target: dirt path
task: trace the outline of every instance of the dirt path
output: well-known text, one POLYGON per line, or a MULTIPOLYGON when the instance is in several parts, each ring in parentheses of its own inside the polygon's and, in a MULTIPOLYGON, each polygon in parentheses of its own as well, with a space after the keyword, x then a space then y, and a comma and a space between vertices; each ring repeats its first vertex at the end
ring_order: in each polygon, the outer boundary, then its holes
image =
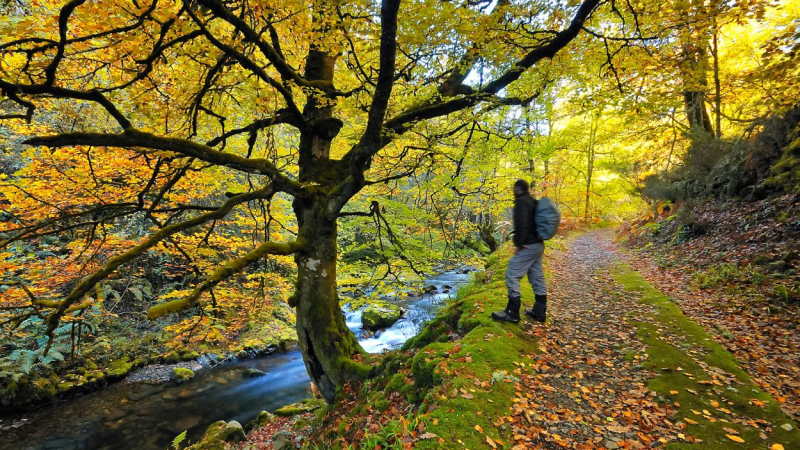
POLYGON ((526 333, 538 339, 540 353, 529 355, 534 362, 521 368, 512 413, 515 448, 638 449, 670 445, 674 448, 768 448, 781 441, 788 450, 797 437, 796 425, 783 416, 768 394, 756 390, 729 354, 635 272, 621 265, 625 258, 618 251, 609 230, 597 230, 580 235, 568 244, 568 251, 549 253, 550 322, 545 326, 527 325, 526 333), (624 279, 624 287, 616 282, 624 279))
POLYGON ((608 281, 598 275, 620 260, 607 232, 592 232, 580 236, 569 244, 569 251, 551 253, 549 268, 553 276, 549 281, 550 299, 550 323, 543 327, 534 326, 527 332, 539 339, 541 354, 534 356, 536 362, 532 369, 522 376, 515 411, 523 423, 532 425, 525 430, 530 443, 541 443, 546 448, 604 448, 615 449, 627 442, 633 448, 642 448, 664 436, 676 436, 662 419, 672 413, 656 403, 646 386, 649 376, 642 366, 625 358, 626 349, 619 349, 620 342, 637 343, 635 327, 624 320, 626 312, 637 313, 645 307, 632 298, 612 298, 601 286, 608 281))

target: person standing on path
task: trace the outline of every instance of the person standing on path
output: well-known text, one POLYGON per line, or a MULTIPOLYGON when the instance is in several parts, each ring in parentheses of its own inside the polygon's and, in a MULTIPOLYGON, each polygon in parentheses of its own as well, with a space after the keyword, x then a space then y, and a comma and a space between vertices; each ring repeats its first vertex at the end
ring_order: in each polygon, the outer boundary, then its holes
POLYGON ((537 200, 530 194, 528 182, 520 179, 515 182, 513 190, 515 198, 513 210, 513 232, 514 254, 509 262, 506 273, 506 283, 508 291, 508 302, 505 310, 493 312, 490 316, 495 320, 516 323, 520 321, 521 296, 520 287, 520 281, 526 274, 535 294, 535 302, 533 307, 524 313, 539 322, 546 322, 546 313, 547 293, 543 269, 544 243, 536 231, 536 216, 537 200))

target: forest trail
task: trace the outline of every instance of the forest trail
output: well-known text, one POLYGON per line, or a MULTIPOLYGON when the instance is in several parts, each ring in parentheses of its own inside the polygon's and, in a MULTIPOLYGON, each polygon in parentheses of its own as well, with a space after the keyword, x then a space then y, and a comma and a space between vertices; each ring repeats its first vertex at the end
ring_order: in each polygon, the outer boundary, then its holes
POLYGON ((730 353, 721 347, 699 326, 684 316, 676 305, 656 290, 626 264, 627 256, 616 247, 611 230, 593 230, 569 240, 567 250, 548 252, 550 304, 548 325, 523 323, 524 333, 538 343, 538 352, 522 359, 511 409, 515 445, 519 448, 634 449, 658 447, 668 443, 671 448, 799 448, 797 425, 781 412, 776 402, 766 393, 756 388, 730 353))
MULTIPOLYGON (((528 437, 560 444, 582 443, 591 449, 601 445, 609 449, 619 448, 618 440, 645 443, 629 429, 607 419, 631 414, 638 421, 647 417, 663 417, 669 414, 648 395, 646 371, 638 364, 625 358, 625 352, 618 349, 620 342, 637 343, 636 327, 624 320, 626 312, 637 314, 646 307, 630 296, 612 299, 605 287, 609 280, 599 275, 620 261, 620 256, 607 231, 593 231, 579 236, 569 243, 569 250, 549 252, 548 268, 552 276, 548 281, 549 294, 549 323, 545 326, 535 326, 525 332, 538 339, 540 354, 536 355, 533 369, 522 376, 518 391, 519 401, 514 404, 515 414, 521 422, 533 425, 526 429, 528 437)), ((643 441, 656 440, 670 430, 650 430, 643 441)))

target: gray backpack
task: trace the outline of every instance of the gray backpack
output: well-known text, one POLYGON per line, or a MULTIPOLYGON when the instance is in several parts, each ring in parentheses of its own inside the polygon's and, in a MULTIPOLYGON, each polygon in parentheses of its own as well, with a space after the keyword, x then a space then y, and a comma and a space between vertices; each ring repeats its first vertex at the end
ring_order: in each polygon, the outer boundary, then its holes
POLYGON ((537 201, 535 216, 535 225, 538 236, 543 240, 551 239, 556 233, 560 224, 561 214, 553 202, 548 197, 543 197, 537 201))

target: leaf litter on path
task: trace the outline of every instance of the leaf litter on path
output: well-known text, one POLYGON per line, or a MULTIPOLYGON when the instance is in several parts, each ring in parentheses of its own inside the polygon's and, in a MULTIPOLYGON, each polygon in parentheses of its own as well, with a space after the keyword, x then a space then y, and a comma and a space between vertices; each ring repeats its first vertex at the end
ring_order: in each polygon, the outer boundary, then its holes
POLYGON ((593 232, 575 239, 567 252, 550 254, 549 267, 551 273, 549 303, 550 322, 543 326, 534 326, 527 332, 539 339, 540 352, 528 356, 534 362, 521 370, 510 419, 514 433, 514 448, 641 449, 678 439, 692 440, 671 420, 674 412, 670 406, 658 403, 647 385, 650 376, 637 360, 645 347, 636 339, 636 328, 627 322, 626 315, 645 315, 648 308, 633 299, 611 295, 601 287, 610 281, 601 273, 617 259, 613 244, 608 238, 599 239, 593 232))

